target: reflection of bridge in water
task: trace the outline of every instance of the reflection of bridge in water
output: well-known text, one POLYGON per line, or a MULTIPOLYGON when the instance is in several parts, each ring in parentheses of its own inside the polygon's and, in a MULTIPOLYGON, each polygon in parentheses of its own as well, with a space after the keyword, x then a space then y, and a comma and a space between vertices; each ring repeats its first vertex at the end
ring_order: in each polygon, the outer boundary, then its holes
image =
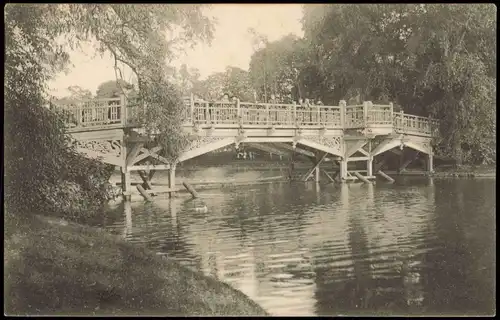
MULTIPOLYGON (((175 248, 176 254, 164 248, 178 260, 195 259, 193 266, 241 290, 273 314, 317 315, 346 313, 354 311, 407 312, 408 308, 422 304, 424 272, 423 257, 430 248, 427 243, 436 233, 430 228, 434 203, 434 187, 430 184, 426 190, 403 186, 400 191, 402 201, 384 201, 388 187, 353 185, 343 184, 338 193, 328 192, 328 189, 339 189, 331 186, 314 187, 309 190, 300 184, 280 183, 261 187, 258 194, 249 191, 214 194, 205 200, 208 206, 218 209, 208 215, 195 212, 190 201, 160 201, 155 204, 168 206, 172 220, 176 219, 183 236, 168 236, 173 239, 182 238, 185 243, 175 248), (305 199, 298 203, 293 200, 298 190, 305 199), (244 205, 242 212, 233 212, 244 205)), ((155 227, 163 218, 166 224, 169 216, 158 215, 159 221, 153 221, 153 227, 146 227, 145 220, 157 215, 148 214, 134 215, 135 238, 149 238, 156 247, 155 234, 161 231, 155 227), (141 229, 148 229, 153 233, 142 235, 141 229)))
POLYGON ((69 105, 59 105, 64 111, 68 130, 77 141, 78 150, 90 157, 100 157, 103 161, 120 167, 122 172, 122 186, 125 195, 130 195, 130 173, 146 170, 169 170, 170 190, 175 190, 175 170, 178 163, 230 145, 243 145, 280 155, 300 154, 311 159, 311 168, 301 179, 305 181, 312 178, 319 181, 322 171, 327 179, 335 180, 328 172, 321 170, 321 164, 327 158, 333 159, 339 181, 355 180, 359 174, 371 179, 381 166, 374 162, 376 156, 398 147, 408 147, 428 155, 427 169, 433 171, 433 155, 431 139, 437 132, 437 122, 431 119, 393 111, 393 105, 375 105, 370 102, 349 106, 342 100, 338 106, 312 106, 308 107, 292 104, 272 104, 240 102, 203 102, 187 99, 183 114, 183 129, 192 136, 192 144, 183 151, 177 162, 171 163, 160 155, 162 146, 151 146, 151 141, 144 135, 136 116, 138 107, 129 103, 123 98, 83 101, 69 105), (351 167, 356 162, 366 162, 366 170, 361 170, 351 167))

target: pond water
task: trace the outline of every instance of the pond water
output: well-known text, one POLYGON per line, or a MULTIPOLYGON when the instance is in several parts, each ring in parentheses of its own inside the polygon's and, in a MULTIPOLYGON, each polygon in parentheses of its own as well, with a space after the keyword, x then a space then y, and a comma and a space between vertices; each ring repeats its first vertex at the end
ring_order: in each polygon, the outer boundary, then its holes
MULTIPOLYGON (((158 196, 153 203, 136 202, 110 204, 100 224, 112 232, 121 234, 130 242, 145 243, 156 252, 225 282, 242 291, 273 315, 370 315, 431 314, 466 315, 493 314, 495 301, 495 231, 495 179, 468 179, 402 178, 392 185, 379 181, 376 185, 285 182, 223 187, 200 191, 201 199, 192 200, 186 195, 171 200, 158 196)), ((252 180, 284 174, 286 169, 254 169, 236 167, 215 167, 179 172, 179 180, 252 180)), ((166 176, 158 175, 153 182, 166 181, 166 176)))

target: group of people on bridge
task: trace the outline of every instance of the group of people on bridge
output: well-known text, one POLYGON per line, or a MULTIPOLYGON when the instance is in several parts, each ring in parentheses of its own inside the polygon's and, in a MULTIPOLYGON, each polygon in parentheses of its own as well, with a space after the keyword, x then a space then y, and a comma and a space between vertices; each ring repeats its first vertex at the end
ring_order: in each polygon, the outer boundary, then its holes
MULTIPOLYGON (((213 121, 222 120, 228 120, 230 116, 229 112, 224 112, 224 110, 235 109, 239 98, 235 96, 230 97, 229 94, 224 94, 219 100, 206 100, 198 97, 194 97, 194 103, 198 106, 208 104, 208 105, 204 112, 205 119, 213 121)), ((251 107, 263 108, 262 104, 281 105, 295 105, 296 111, 307 111, 316 110, 316 107, 325 105, 320 99, 299 99, 298 102, 291 100, 290 96, 287 101, 283 101, 288 99, 276 97, 275 95, 271 95, 270 99, 264 103, 256 101, 250 104, 256 103, 251 107)), ((272 108, 266 116, 273 122, 279 122, 278 115, 278 111, 272 108)), ((312 111, 307 115, 298 115, 302 121, 311 122, 316 119, 314 113, 312 111)), ((259 113, 263 113, 264 109, 260 111, 254 109, 252 116, 259 118, 259 113)), ((248 101, 244 101, 247 105, 248 101)))
MULTIPOLYGON (((305 99, 299 98, 298 102, 293 100, 291 97, 285 98, 278 97, 272 94, 270 98, 267 102, 263 102, 269 104, 292 104, 297 105, 300 107, 308 108, 314 106, 324 106, 323 102, 319 99, 311 99, 307 98, 305 99)), ((207 102, 211 103, 220 102, 236 102, 238 98, 237 96, 230 97, 229 94, 224 94, 218 101, 212 100, 205 100, 195 95, 195 102, 207 102)), ((255 99, 254 103, 258 104, 262 102, 260 102, 255 99)))

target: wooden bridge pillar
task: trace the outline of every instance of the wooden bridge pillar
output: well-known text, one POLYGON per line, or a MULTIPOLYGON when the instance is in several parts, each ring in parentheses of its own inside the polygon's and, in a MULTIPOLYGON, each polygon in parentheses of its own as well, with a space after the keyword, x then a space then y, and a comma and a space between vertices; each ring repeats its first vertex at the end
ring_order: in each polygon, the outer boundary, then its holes
POLYGON ((433 165, 433 156, 432 151, 428 156, 427 169, 429 173, 433 173, 434 172, 433 165))
POLYGON ((373 164, 372 147, 372 143, 371 139, 368 143, 368 148, 367 158, 368 156, 367 163, 367 176, 369 177, 373 176, 373 164))
POLYGON ((128 171, 126 167, 121 167, 121 179, 122 193, 125 201, 130 201, 131 197, 131 182, 130 171, 128 171))
POLYGON ((171 164, 169 171, 169 189, 171 190, 169 193, 169 197, 171 198, 175 196, 175 191, 172 190, 175 188, 176 181, 175 183, 175 178, 176 164, 174 163, 175 164, 171 164))
POLYGON ((373 157, 371 156, 369 156, 369 159, 367 161, 367 176, 369 177, 373 176, 373 157))
POLYGON ((127 142, 123 140, 122 141, 122 160, 120 170, 121 168, 121 183, 123 199, 126 201, 130 201, 131 199, 131 179, 130 172, 128 169, 127 157, 128 151, 127 142))
POLYGON ((347 167, 348 163, 346 158, 342 158, 344 159, 339 160, 340 168, 340 180, 342 183, 346 182, 347 174, 348 172, 347 167))

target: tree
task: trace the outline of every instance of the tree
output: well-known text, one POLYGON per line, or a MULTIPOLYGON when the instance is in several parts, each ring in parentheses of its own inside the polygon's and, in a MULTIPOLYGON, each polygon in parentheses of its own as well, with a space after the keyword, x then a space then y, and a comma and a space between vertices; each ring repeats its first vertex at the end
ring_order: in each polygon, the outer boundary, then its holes
POLYGON ((217 100, 224 94, 225 78, 225 73, 219 72, 210 75, 204 80, 198 82, 194 85, 193 90, 194 94, 208 100, 217 100))
POLYGON ((184 96, 188 95, 192 93, 199 80, 200 75, 200 71, 196 68, 188 68, 186 64, 182 64, 179 70, 174 72, 174 77, 176 84, 179 88, 179 90, 184 96))
POLYGON ((250 65, 250 75, 252 80, 253 86, 257 89, 257 93, 261 100, 265 100, 267 93, 284 97, 292 95, 295 100, 308 97, 309 92, 306 92, 307 88, 305 84, 302 80, 305 76, 305 72, 309 71, 308 67, 307 48, 304 42, 295 35, 288 35, 277 41, 268 43, 265 47, 257 51, 252 55, 250 65))
POLYGON ((70 96, 69 97, 76 100, 81 100, 90 99, 92 98, 92 94, 89 89, 84 89, 79 86, 71 86, 66 89, 70 92, 70 96))
POLYGON ((224 92, 230 96, 234 96, 238 97, 241 101, 253 101, 253 89, 248 72, 240 68, 230 66, 226 68, 225 77, 225 81, 224 92))
POLYGON ((403 106, 406 112, 424 116, 431 115, 441 121, 441 135, 444 139, 437 150, 455 157, 457 161, 490 162, 496 159, 494 138, 496 133, 494 111, 496 48, 496 8, 485 4, 420 4, 371 5, 343 4, 312 7, 306 6, 303 25, 307 42, 319 71, 321 81, 334 100, 345 99, 359 92, 362 100, 379 100, 386 97, 403 106))
POLYGON ((101 83, 98 87, 96 93, 96 98, 115 98, 119 97, 126 92, 130 91, 134 89, 133 85, 132 85, 121 79, 116 80, 112 80, 101 83))
POLYGON ((69 95, 59 99, 55 98, 53 100, 61 104, 69 104, 78 101, 90 99, 92 98, 92 93, 88 90, 75 85, 76 86, 70 86, 66 89, 69 93, 69 95))
POLYGON ((196 83, 193 89, 193 93, 206 99, 213 100, 218 100, 225 94, 238 97, 242 101, 253 101, 253 91, 248 72, 240 68, 228 66, 224 72, 215 73, 211 75, 204 80, 196 83))
MULTIPOLYGON (((64 45, 57 45, 62 38, 73 47, 77 47, 81 42, 93 39, 97 40, 100 53, 111 52, 115 59, 115 68, 119 61, 127 65, 136 73, 142 98, 150 111, 166 106, 170 110, 178 110, 179 100, 175 100, 175 94, 166 96, 170 89, 164 77, 166 56, 171 54, 171 46, 180 40, 189 43, 210 36, 212 31, 209 21, 201 15, 201 6, 183 5, 176 6, 162 5, 80 4, 7 4, 5 8, 5 82, 4 86, 5 124, 5 161, 6 211, 20 213, 60 211, 68 201, 82 207, 80 212, 86 212, 89 207, 100 205, 104 199, 101 187, 110 175, 109 168, 99 162, 87 159, 76 152, 60 118, 51 111, 43 107, 46 103, 46 81, 67 65, 69 58, 64 45), (181 27, 180 38, 165 41, 164 32, 169 27, 181 27), (73 193, 77 198, 66 193, 69 189, 78 190, 73 193), (71 187, 63 187, 66 182, 71 183, 71 187)), ((169 136, 170 149, 179 135, 174 127, 161 132, 169 136)), ((174 117, 165 121, 173 112, 151 121, 153 127, 163 120, 167 126, 178 120, 174 117)), ((121 70, 116 68, 118 78, 121 70)))

